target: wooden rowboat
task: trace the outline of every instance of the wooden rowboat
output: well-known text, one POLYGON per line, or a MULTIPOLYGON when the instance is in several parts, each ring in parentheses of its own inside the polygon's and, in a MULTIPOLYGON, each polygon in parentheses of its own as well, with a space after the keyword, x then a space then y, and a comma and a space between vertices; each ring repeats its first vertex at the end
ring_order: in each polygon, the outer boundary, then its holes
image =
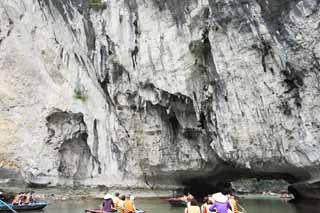
POLYGON ((91 210, 87 209, 83 212, 88 213, 103 213, 103 210, 99 209, 93 209, 91 210))
POLYGON ((49 204, 46 202, 38 202, 34 203, 18 205, 14 205, 10 204, 5 205, 2 203, 0 203, 0 211, 6 211, 6 212, 10 211, 9 207, 16 211, 21 211, 36 210, 40 210, 46 207, 49 204))
MULTIPOLYGON (((103 210, 101 209, 95 209, 89 210, 91 209, 87 209, 83 212, 88 213, 103 213, 103 210)), ((136 209, 135 213, 144 213, 146 212, 140 209, 136 209)), ((116 213, 120 213, 117 211, 113 212, 116 213)))
POLYGON ((168 202, 169 202, 170 205, 174 207, 185 207, 187 206, 187 202, 178 198, 170 198, 165 200, 168 202))

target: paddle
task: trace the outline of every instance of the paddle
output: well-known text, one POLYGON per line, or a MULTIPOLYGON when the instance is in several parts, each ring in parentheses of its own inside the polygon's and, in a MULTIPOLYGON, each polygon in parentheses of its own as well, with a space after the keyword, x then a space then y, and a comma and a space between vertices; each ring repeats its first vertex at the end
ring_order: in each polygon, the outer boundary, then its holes
POLYGON ((248 213, 244 207, 239 204, 239 202, 237 202, 237 204, 241 209, 243 213, 248 213))
POLYGON ((5 202, 0 199, 0 202, 5 205, 5 206, 9 208, 9 210, 13 211, 11 212, 18 213, 13 209, 5 202))

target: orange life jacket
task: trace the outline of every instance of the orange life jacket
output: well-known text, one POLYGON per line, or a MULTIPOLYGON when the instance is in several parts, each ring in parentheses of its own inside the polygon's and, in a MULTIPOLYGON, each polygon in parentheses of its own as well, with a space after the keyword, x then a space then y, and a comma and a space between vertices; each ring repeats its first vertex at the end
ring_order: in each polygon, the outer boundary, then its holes
POLYGON ((202 213, 207 213, 207 207, 208 207, 207 203, 206 203, 202 205, 202 213))
POLYGON ((237 203, 235 199, 233 198, 229 198, 229 202, 232 209, 232 212, 234 213, 238 213, 237 203))
POLYGON ((118 205, 118 209, 117 209, 119 213, 124 213, 124 201, 123 200, 119 200, 118 205))
POLYGON ((135 210, 130 200, 131 199, 126 199, 124 202, 124 213, 135 212, 135 210))

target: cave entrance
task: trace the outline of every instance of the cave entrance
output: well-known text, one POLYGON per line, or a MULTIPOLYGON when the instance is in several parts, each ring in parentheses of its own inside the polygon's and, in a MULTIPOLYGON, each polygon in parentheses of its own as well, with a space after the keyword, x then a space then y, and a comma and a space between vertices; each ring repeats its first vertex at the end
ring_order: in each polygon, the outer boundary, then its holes
POLYGON ((296 198, 296 194, 290 189, 290 184, 287 180, 280 178, 262 179, 260 177, 256 178, 241 178, 237 180, 223 181, 225 179, 210 178, 202 179, 204 178, 195 179, 191 179, 183 182, 184 188, 182 193, 184 194, 191 193, 195 198, 199 200, 208 195, 219 192, 229 192, 234 191, 238 195, 253 194, 276 195, 282 194, 289 195, 290 191, 296 198))
POLYGON ((223 191, 228 188, 231 189, 231 183, 229 182, 220 181, 218 182, 213 181, 213 182, 204 181, 203 179, 195 179, 191 180, 184 182, 185 187, 183 190, 183 194, 186 194, 191 193, 196 199, 200 199, 209 194, 212 194, 221 191, 223 191))

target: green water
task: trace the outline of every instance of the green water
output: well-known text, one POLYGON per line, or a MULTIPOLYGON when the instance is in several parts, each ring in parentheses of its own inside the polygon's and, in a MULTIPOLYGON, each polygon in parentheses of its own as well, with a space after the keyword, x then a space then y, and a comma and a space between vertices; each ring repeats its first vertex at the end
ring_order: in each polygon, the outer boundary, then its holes
MULTIPOLYGON (((278 199, 250 198, 252 199, 241 199, 240 202, 245 209, 246 209, 248 213, 316 213, 320 212, 320 203, 315 201, 314 203, 304 204, 295 205, 284 202, 278 199)), ((100 202, 98 201, 83 201, 79 202, 73 201, 69 201, 65 202, 57 202, 51 203, 42 211, 40 213, 79 213, 84 212, 84 209, 96 208, 100 202)), ((141 199, 136 201, 137 206, 142 209, 149 213, 183 213, 185 208, 170 207, 170 205, 163 201, 159 199, 141 199)), ((35 211, 31 213, 39 213, 39 211, 35 211)))

